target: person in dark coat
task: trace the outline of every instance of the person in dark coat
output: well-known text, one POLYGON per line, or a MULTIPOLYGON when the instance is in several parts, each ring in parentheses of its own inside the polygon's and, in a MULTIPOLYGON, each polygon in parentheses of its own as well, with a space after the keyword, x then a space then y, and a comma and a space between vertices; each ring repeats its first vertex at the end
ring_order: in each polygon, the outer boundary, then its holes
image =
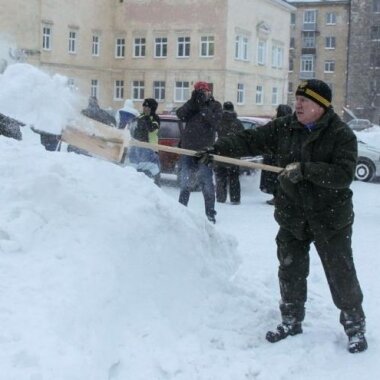
MULTIPOLYGON (((275 189, 277 185, 277 180, 278 174, 276 173, 263 170, 261 173, 260 184, 260 190, 266 193, 274 195, 275 194, 275 189)), ((292 110, 290 106, 286 104, 281 104, 277 107, 276 114, 276 118, 281 117, 292 114, 292 110)), ((274 157, 267 154, 263 156, 263 163, 269 165, 273 165, 275 161, 274 157)), ((273 198, 265 202, 271 205, 274 205, 274 197, 273 198)))
POLYGON ((321 80, 311 79, 300 83, 296 91, 295 114, 275 119, 269 125, 252 130, 247 130, 235 136, 219 139, 212 148, 197 154, 204 161, 211 158, 210 153, 239 157, 266 153, 275 155, 277 166, 285 168, 280 174, 275 201, 275 218, 280 227, 276 238, 279 267, 278 273, 281 297, 280 307, 282 322, 272 331, 268 331, 266 338, 269 342, 277 342, 288 337, 302 333, 302 325, 305 315, 305 304, 307 297, 307 279, 309 272, 309 252, 311 243, 314 243, 324 269, 334 304, 340 311, 340 321, 348 337, 348 350, 352 353, 364 351, 368 348, 365 336, 365 315, 362 307, 363 295, 357 276, 353 259, 351 241, 354 216, 350 185, 354 179, 357 156, 357 140, 355 134, 340 118, 334 111, 331 105, 332 94, 328 85, 321 80))
MULTIPOLYGON (((228 190, 229 190, 230 202, 235 205, 240 204, 241 193, 240 180, 239 181, 240 172, 239 167, 234 165, 218 165, 214 167, 216 183, 216 201, 222 203, 226 202, 228 190)), ((218 138, 229 136, 232 136, 244 130, 244 127, 240 120, 237 118, 237 114, 234 110, 234 106, 232 102, 228 101, 223 104, 223 115, 221 120, 217 127, 217 132, 218 138)))
POLYGON ((115 118, 106 111, 100 108, 97 98, 93 96, 90 96, 87 108, 82 110, 81 113, 86 116, 92 119, 100 122, 107 125, 115 127, 116 126, 116 122, 115 118))
MULTIPOLYGON (((181 135, 181 148, 188 149, 197 150, 208 147, 215 142, 216 130, 218 124, 222 117, 222 105, 212 97, 208 83, 200 81, 195 83, 191 98, 184 105, 177 109, 176 113, 179 119, 186 123, 181 135)), ((212 167, 198 162, 197 158, 189 156, 180 156, 180 170, 179 175, 180 189, 179 202, 187 207, 193 185, 193 178, 196 177, 203 194, 205 205, 205 212, 208 220, 214 223, 216 222, 215 199, 215 189, 213 181, 213 171, 212 167)))
MULTIPOLYGON (((152 98, 146 98, 143 103, 143 112, 138 117, 134 127, 130 129, 132 138, 144 142, 158 144, 158 132, 160 125, 160 119, 156 112, 158 105, 157 101, 152 98)), ((129 161, 137 170, 145 173, 149 177, 154 179, 154 183, 158 186, 160 186, 160 166, 158 153, 148 148, 136 147, 132 146, 129 150, 129 161)))

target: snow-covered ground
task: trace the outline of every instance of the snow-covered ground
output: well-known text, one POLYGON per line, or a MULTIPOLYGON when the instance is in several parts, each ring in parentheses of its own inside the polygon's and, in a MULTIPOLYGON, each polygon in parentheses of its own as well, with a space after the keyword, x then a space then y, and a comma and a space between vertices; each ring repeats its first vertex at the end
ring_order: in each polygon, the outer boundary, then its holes
MULTIPOLYGON (((333 305, 319 259, 312 249, 307 312, 303 334, 275 344, 266 342, 265 333, 279 322, 276 248, 274 240, 277 226, 273 219, 273 208, 264 202, 269 197, 259 191, 259 173, 242 177, 242 205, 217 204, 217 225, 211 225, 204 216, 202 195, 198 192, 192 193, 188 209, 177 202, 179 192, 169 176, 159 189, 147 177, 131 168, 119 166, 100 160, 65 152, 46 152, 39 142, 39 137, 26 126, 23 130, 23 142, 0 137, 0 380, 309 380, 330 379, 337 380, 378 379, 380 372, 380 331, 375 328, 380 316, 378 301, 380 291, 377 270, 380 266, 378 246, 380 207, 379 182, 370 183, 356 182, 352 184, 356 216, 353 239, 354 256, 365 299, 369 350, 355 356, 346 352, 346 338, 338 320, 339 312, 333 305)), ((13 78, 26 78, 23 96, 17 93, 16 99, 29 110, 27 120, 7 89, 8 82, 0 75, 0 112, 23 121, 37 123, 53 113, 63 122, 77 106, 77 100, 60 85, 52 86, 51 79, 28 67, 15 65, 13 78), (43 95, 25 85, 30 82, 42 89, 43 95), (51 98, 45 111, 43 96, 51 98), (60 99, 53 95, 59 90, 60 99)), ((380 128, 376 127, 365 135, 373 145, 380 145, 380 128)), ((13 86, 23 87, 13 79, 13 86)))

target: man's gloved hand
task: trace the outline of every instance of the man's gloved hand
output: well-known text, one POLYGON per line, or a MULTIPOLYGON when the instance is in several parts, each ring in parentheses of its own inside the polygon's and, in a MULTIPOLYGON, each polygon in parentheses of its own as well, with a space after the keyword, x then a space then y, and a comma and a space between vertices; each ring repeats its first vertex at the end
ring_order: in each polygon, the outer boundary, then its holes
POLYGON ((299 182, 303 179, 302 167, 300 162, 293 162, 295 163, 288 164, 280 174, 281 177, 285 177, 295 184, 299 182))
POLYGON ((199 107, 203 106, 206 102, 207 101, 207 97, 204 91, 202 90, 194 90, 192 93, 191 100, 195 105, 199 107))
POLYGON ((213 161, 213 154, 217 153, 216 152, 214 147, 207 147, 207 148, 200 150, 196 152, 195 157, 198 161, 199 163, 207 165, 211 164, 213 161))

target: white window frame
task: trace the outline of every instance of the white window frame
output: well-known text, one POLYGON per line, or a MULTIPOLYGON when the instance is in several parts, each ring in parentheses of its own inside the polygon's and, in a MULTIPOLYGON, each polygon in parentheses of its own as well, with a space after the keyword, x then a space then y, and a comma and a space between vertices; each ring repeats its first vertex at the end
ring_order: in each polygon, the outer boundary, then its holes
POLYGON ((328 50, 332 50, 336 49, 336 37, 334 36, 326 36, 325 39, 325 49, 328 50))
POLYGON ((158 102, 162 101, 161 102, 165 100, 166 91, 165 88, 166 86, 165 81, 153 81, 153 96, 158 102))
POLYGON ((42 49, 46 51, 51 51, 52 32, 52 27, 48 25, 43 25, 42 28, 42 49))
POLYGON ((69 30, 69 41, 68 50, 69 54, 76 54, 77 52, 77 47, 76 49, 77 43, 77 32, 74 30, 69 30))
POLYGON ((174 101, 177 102, 183 102, 187 101, 190 97, 190 82, 186 81, 177 81, 175 82, 174 95, 174 101))
POLYGON ((256 86, 256 90, 255 101, 256 105, 263 105, 264 103, 264 87, 262 85, 258 85, 256 86))
POLYGON ((258 41, 257 50, 257 64, 265 66, 266 64, 267 46, 267 42, 264 40, 260 40, 258 41))
POLYGON ((314 31, 304 31, 302 34, 302 47, 305 48, 315 48, 316 44, 316 36, 314 31))
POLYGON ((275 86, 276 87, 272 87, 272 93, 271 97, 272 105, 276 105, 280 104, 279 99, 279 92, 280 94, 279 88, 275 86))
POLYGON ((136 58, 144 58, 146 55, 146 38, 144 37, 135 37, 133 41, 133 57, 136 58))
POLYGON ((305 73, 305 72, 309 73, 313 73, 314 71, 314 56, 312 55, 303 55, 302 57, 301 55, 300 71, 301 73, 305 73))
POLYGON ((140 101, 144 100, 145 96, 145 82, 142 80, 134 80, 132 81, 131 92, 131 96, 132 100, 140 101))
POLYGON ((303 23, 306 24, 315 24, 316 22, 317 11, 314 9, 307 9, 304 11, 303 18, 303 23))
POLYGON ((249 40, 247 36, 243 35, 236 35, 235 38, 235 56, 234 56, 236 60, 248 61, 248 53, 249 55, 248 48, 249 40))
POLYGON ((125 38, 123 37, 117 37, 115 41, 115 57, 116 59, 120 59, 125 58, 125 38))
POLYGON ((99 81, 96 79, 91 79, 90 96, 93 97, 97 97, 95 98, 99 99, 99 81))
POLYGON ((326 15, 326 25, 336 25, 337 17, 336 12, 327 12, 326 15))
POLYGON ((237 96, 236 101, 238 105, 243 105, 245 102, 245 87, 243 83, 238 83, 237 86, 237 96))
POLYGON ((114 85, 114 99, 115 101, 119 101, 124 99, 124 80, 115 80, 114 85))
POLYGON ((201 36, 200 41, 200 57, 212 57, 214 56, 215 48, 215 37, 210 35, 206 36, 201 36))
POLYGON ((155 38, 154 47, 154 58, 166 58, 167 56, 168 42, 168 38, 166 37, 157 37, 155 38))
POLYGON ((177 58, 188 58, 190 57, 191 45, 191 41, 190 36, 178 36, 177 39, 177 58))
POLYGON ((97 57, 100 55, 100 36, 96 34, 93 34, 92 37, 92 48, 91 50, 92 56, 97 57))
POLYGON ((326 60, 324 64, 324 72, 327 73, 334 73, 335 71, 335 60, 326 60))
POLYGON ((284 48, 276 44, 272 46, 272 68, 281 68, 283 67, 284 53, 284 48))

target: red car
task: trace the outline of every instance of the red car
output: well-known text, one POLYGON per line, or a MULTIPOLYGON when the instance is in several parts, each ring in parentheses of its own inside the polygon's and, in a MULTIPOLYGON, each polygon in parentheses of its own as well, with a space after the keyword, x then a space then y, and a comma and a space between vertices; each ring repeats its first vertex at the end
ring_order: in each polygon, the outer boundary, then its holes
MULTIPOLYGON (((158 134, 158 143, 167 146, 178 147, 180 140, 181 132, 184 126, 182 121, 178 119, 177 115, 165 114, 160 114, 160 128, 158 134)), ((161 168, 161 172, 166 173, 177 173, 179 155, 174 153, 163 152, 159 152, 161 168)))

